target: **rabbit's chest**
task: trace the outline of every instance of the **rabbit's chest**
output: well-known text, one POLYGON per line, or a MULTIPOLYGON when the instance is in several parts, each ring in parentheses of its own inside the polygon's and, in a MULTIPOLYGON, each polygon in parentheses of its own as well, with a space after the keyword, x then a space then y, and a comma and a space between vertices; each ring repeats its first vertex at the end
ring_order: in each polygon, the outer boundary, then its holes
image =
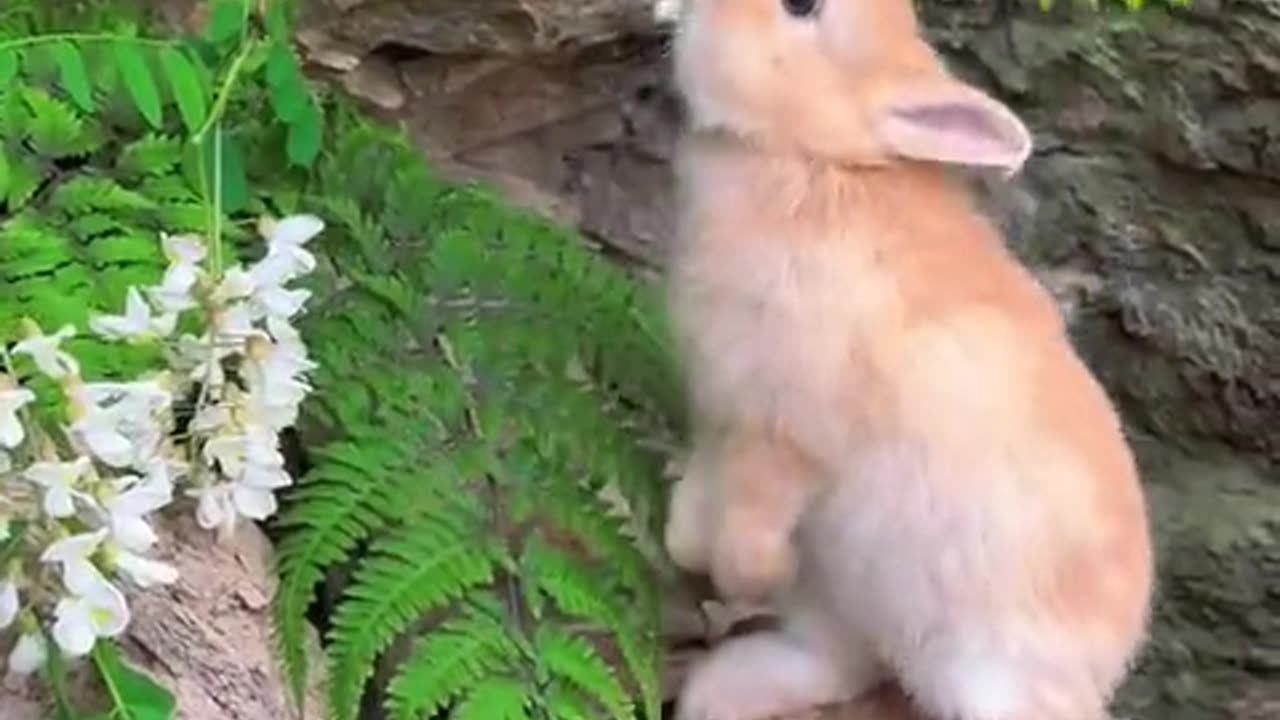
POLYGON ((864 361, 861 339, 872 325, 887 291, 879 277, 859 270, 847 257, 806 247, 804 252, 763 244, 733 257, 700 257, 694 252, 676 269, 673 287, 674 314, 685 345, 691 390, 700 410, 724 421, 780 426, 821 443, 836 442, 840 415, 852 406, 864 361))

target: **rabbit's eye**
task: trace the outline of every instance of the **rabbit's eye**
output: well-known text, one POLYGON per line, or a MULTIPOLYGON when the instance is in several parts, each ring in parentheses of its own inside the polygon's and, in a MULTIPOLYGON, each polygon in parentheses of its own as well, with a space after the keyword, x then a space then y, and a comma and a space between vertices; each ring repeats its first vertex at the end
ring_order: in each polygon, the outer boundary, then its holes
POLYGON ((809 17, 815 15, 821 4, 821 0, 782 0, 782 4, 787 13, 792 16, 800 18, 809 17))

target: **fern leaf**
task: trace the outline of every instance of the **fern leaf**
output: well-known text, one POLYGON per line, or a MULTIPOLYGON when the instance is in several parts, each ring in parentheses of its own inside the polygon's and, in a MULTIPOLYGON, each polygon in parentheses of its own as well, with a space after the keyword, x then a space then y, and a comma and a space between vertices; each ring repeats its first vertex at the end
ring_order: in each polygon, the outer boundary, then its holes
MULTIPOLYGON (((597 720, 596 715, 580 693, 571 686, 564 682, 557 681, 551 683, 544 694, 546 705, 552 717, 558 720, 597 720)), ((647 716, 655 719, 661 715, 647 716)))
POLYGON ((72 108, 42 90, 31 87, 23 87, 22 94, 30 112, 30 118, 26 129, 30 140, 37 153, 48 157, 59 158, 77 154, 83 150, 83 140, 86 130, 85 125, 72 108))
POLYGON ((16 78, 20 67, 20 54, 16 50, 9 48, 0 49, 0 87, 6 86, 16 78))
POLYGON ((8 168, 10 174, 7 193, 5 197, 10 211, 14 211, 26 205, 38 189, 43 179, 42 168, 38 165, 35 156, 21 157, 8 168))
POLYGON ((421 520, 391 539, 378 543, 356 575, 334 617, 330 636, 331 684, 330 693, 331 711, 337 720, 353 720, 364 683, 371 674, 375 658, 395 637, 425 612, 461 596, 466 590, 492 581, 493 569, 485 548, 476 546, 476 538, 461 527, 449 527, 444 516, 421 520))
POLYGON ((130 175, 160 176, 170 172, 181 163, 183 149, 181 140, 168 136, 155 134, 149 134, 123 147, 116 165, 121 171, 130 175))
POLYGON ((152 128, 159 129, 163 122, 163 110, 154 78, 142 52, 136 43, 124 39, 114 45, 114 55, 121 78, 127 88, 137 110, 152 128))
POLYGON ((314 456, 318 466, 304 478, 294 499, 277 520, 277 525, 289 532, 276 551, 276 568, 281 580, 273 600, 277 642, 296 702, 303 702, 307 673, 304 630, 313 589, 323 578, 325 569, 342 560, 358 544, 387 522, 386 507, 393 507, 405 481, 414 480, 415 476, 396 467, 399 454, 389 443, 360 445, 342 443, 319 449, 314 456))
POLYGON ((0 144, 0 198, 6 197, 11 186, 11 172, 8 157, 3 146, 0 144))
POLYGON ((523 720, 531 716, 528 712, 533 700, 532 689, 528 684, 517 681, 511 678, 498 676, 488 678, 477 684, 452 714, 452 720, 523 720))
POLYGON ((70 42, 63 40, 52 44, 51 51, 59 69, 61 83, 74 102, 86 113, 92 113, 95 109, 95 105, 92 88, 84 61, 79 49, 70 42))
POLYGON ((462 695, 480 679, 507 670, 512 659, 518 657, 520 651, 505 636, 505 628, 487 612, 472 606, 464 615, 436 628, 417 644, 408 660, 400 667, 388 688, 388 710, 393 720, 414 720, 425 717, 432 717, 462 695))
POLYGON ((208 111, 205 87, 201 83, 195 67, 186 54, 176 48, 164 48, 160 53, 160 61, 171 86, 180 114, 189 133, 194 134, 201 128, 207 116, 208 111))
POLYGON ((552 672, 602 706, 611 718, 619 720, 633 717, 633 706, 625 691, 609 666, 584 639, 570 635, 554 625, 541 625, 535 633, 534 645, 539 658, 552 672))
POLYGON ((49 208, 71 215, 78 215, 93 211, 113 211, 144 210, 154 208, 155 204, 143 195, 122 187, 112 179, 80 175, 58 186, 49 199, 49 208))

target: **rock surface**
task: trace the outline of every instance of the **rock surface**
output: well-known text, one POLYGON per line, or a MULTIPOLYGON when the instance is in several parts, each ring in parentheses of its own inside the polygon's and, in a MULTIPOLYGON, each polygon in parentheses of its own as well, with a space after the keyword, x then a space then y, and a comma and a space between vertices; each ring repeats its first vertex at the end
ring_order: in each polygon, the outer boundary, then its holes
MULTIPOLYGON (((1196 0, 1190 9, 1150 8, 1139 15, 1094 12, 1070 2, 1047 14, 1027 2, 1003 16, 995 2, 935 0, 922 8, 931 34, 957 71, 1015 107, 1035 133, 1037 152, 1014 184, 988 184, 985 196, 1010 233, 1010 243, 1060 297, 1085 355, 1123 407, 1146 469, 1159 537, 1162 574, 1156 635, 1142 669, 1126 689, 1123 706, 1133 717, 1208 720, 1273 718, 1280 699, 1280 479, 1274 470, 1280 460, 1280 99, 1280 6, 1273 0, 1196 0)), ((457 176, 484 178, 505 189, 513 199, 555 214, 644 268, 660 268, 671 229, 670 155, 681 110, 667 83, 667 41, 645 2, 332 0, 317 9, 302 36, 316 63, 343 73, 347 90, 409 124, 435 162, 457 176)))

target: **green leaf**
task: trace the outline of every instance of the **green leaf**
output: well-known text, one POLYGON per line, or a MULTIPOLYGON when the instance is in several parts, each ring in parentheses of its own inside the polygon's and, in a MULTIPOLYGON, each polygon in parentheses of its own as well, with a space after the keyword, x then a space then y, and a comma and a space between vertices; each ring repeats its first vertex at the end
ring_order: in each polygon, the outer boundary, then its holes
POLYGON ((205 35, 212 43, 220 44, 237 37, 242 33, 248 13, 247 0, 216 0, 212 8, 209 25, 205 35))
POLYGON ((0 198, 6 197, 9 189, 11 176, 9 162, 3 146, 0 146, 0 198))
POLYGON ((39 155, 57 158, 74 155, 83 150, 86 133, 86 127, 73 108, 43 91, 33 87, 22 87, 22 94, 29 108, 31 116, 27 129, 27 134, 39 155))
POLYGON ((526 710, 532 702, 532 688, 528 685, 509 678, 499 676, 490 678, 478 683, 468 696, 455 710, 452 716, 452 720, 523 720, 528 717, 526 710))
POLYGON ((150 134, 124 146, 116 166, 123 172, 130 175, 160 176, 166 174, 181 162, 183 147, 182 142, 175 138, 162 135, 150 134))
POLYGON ((57 41, 50 47, 59 69, 61 84, 78 106, 87 113, 92 113, 95 108, 92 88, 80 49, 67 41, 57 41))
POLYGON ((317 156, 321 148, 322 136, 322 118, 314 103, 309 100, 297 119, 289 125, 286 143, 286 153, 291 165, 305 167, 310 166, 317 156))
POLYGON ((165 47, 160 53, 160 60, 172 88, 181 115, 188 132, 195 134, 204 123, 208 110, 205 89, 201 84, 195 68, 184 52, 171 47, 165 47))
POLYGON ((124 663, 114 645, 107 641, 100 641, 95 645, 93 656, 99 672, 113 699, 118 704, 113 713, 123 720, 173 720, 176 709, 176 700, 173 694, 149 676, 124 663))
POLYGON ((18 73, 20 62, 20 57, 18 51, 11 49, 0 49, 0 87, 6 86, 15 79, 18 73))
POLYGON ((266 74, 270 92, 270 100, 278 117, 288 123, 297 122, 311 99, 306 85, 297 66, 296 59, 290 46, 284 42, 275 42, 270 47, 266 67, 266 74))
POLYGON ((268 2, 265 22, 270 38, 279 41, 289 39, 290 33, 289 0, 273 0, 268 2))
POLYGON ((154 78, 142 53, 136 43, 125 41, 115 43, 114 53, 121 76, 138 111, 152 128, 159 129, 163 122, 163 112, 159 94, 154 78))

